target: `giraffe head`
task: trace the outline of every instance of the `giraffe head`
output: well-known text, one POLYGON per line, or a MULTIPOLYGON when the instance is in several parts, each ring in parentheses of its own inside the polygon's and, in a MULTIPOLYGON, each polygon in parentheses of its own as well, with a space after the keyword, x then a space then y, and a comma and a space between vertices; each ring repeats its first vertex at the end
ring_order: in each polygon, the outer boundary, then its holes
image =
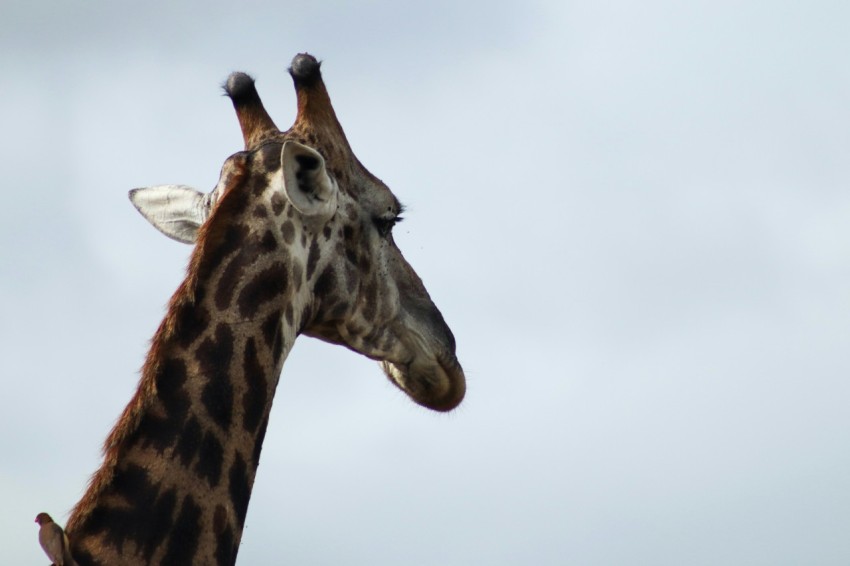
MULTIPOLYGON (((300 54, 293 59, 290 70, 297 96, 297 117, 291 129, 281 133, 265 110, 250 77, 242 72, 230 75, 224 88, 234 105, 244 138, 245 150, 226 159, 218 185, 207 195, 182 185, 164 185, 131 190, 131 202, 161 232, 178 241, 229 250, 230 259, 218 251, 219 261, 208 262, 209 277, 222 304, 233 297, 250 302, 275 294, 286 294, 285 308, 280 313, 283 328, 347 347, 377 361, 389 379, 416 402, 433 410, 448 411, 460 404, 465 392, 465 377, 455 354, 454 336, 417 275, 393 241, 392 230, 403 208, 390 189, 361 164, 351 149, 333 109, 320 72, 320 63, 310 55, 300 54), (248 281, 242 274, 258 270, 244 264, 268 264, 267 277, 248 281)), ((240 312, 248 319, 258 310, 247 307, 240 312)))

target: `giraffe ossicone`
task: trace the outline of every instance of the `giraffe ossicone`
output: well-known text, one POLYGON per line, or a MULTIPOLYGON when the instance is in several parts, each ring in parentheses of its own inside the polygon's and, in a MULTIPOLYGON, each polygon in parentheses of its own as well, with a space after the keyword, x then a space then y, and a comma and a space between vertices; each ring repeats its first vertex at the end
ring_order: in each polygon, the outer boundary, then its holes
POLYGON ((236 72, 224 83, 240 124, 246 148, 226 159, 217 186, 207 195, 184 185, 162 185, 131 191, 130 199, 143 216, 165 235, 194 245, 186 278, 175 293, 146 358, 139 387, 104 444, 105 460, 71 515, 67 530, 75 559, 81 564, 234 563, 276 387, 284 361, 297 336, 302 334, 345 346, 379 362, 390 381, 417 403, 440 412, 454 409, 463 399, 466 386, 452 334, 421 281, 396 247, 391 230, 402 209, 398 198, 357 160, 335 115, 315 57, 299 53, 289 69, 296 89, 298 112, 292 128, 280 132, 262 105, 251 77, 236 72))

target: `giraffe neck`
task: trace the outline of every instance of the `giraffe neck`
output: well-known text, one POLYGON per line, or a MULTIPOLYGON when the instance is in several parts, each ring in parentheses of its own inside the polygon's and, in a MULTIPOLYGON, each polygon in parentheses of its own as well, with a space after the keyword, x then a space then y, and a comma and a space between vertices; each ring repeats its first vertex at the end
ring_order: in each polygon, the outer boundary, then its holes
MULTIPOLYGON (((232 564, 235 560, 259 459, 272 401, 282 365, 294 339, 292 331, 285 331, 276 310, 258 324, 217 322, 188 345, 180 335, 164 340, 146 364, 141 386, 107 442, 105 463, 93 478, 89 491, 75 510, 67 528, 79 564, 184 563, 232 564)), ((183 312, 185 324, 195 312, 183 312)))
MULTIPOLYGON (((231 564, 235 561, 273 399, 284 360, 293 345, 301 319, 303 263, 292 253, 286 263, 280 259, 284 241, 277 241, 273 232, 235 222, 199 237, 187 278, 172 298, 169 309, 155 337, 142 372, 140 386, 105 443, 105 462, 93 477, 86 494, 73 511, 67 529, 74 556, 79 564, 231 564)), ((218 208, 238 206, 224 199, 218 208)))

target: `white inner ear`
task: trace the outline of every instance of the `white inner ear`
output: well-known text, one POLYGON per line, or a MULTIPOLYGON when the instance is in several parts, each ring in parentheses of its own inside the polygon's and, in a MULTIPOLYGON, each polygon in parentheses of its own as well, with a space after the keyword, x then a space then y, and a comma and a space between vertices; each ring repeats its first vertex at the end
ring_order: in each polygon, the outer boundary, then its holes
POLYGON ((331 218, 336 211, 338 190, 335 181, 328 175, 324 158, 314 149, 294 141, 288 141, 283 144, 281 159, 282 166, 273 182, 280 184, 287 199, 301 214, 310 219, 324 222, 331 218))
POLYGON ((196 241, 198 230, 209 215, 210 201, 204 194, 190 187, 182 185, 159 185, 150 187, 140 188, 131 190, 129 196, 132 203, 147 220, 162 233, 171 238, 181 242, 191 244, 196 241))

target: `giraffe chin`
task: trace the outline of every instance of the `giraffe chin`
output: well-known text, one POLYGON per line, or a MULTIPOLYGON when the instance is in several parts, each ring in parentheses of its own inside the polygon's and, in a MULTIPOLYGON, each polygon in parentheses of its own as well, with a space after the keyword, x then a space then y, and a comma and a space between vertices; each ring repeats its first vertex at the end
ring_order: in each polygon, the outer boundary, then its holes
POLYGON ((447 412, 453 410, 462 402, 466 389, 465 378, 462 368, 456 359, 452 355, 449 360, 430 360, 421 362, 417 359, 408 364, 398 364, 387 361, 381 362, 381 366, 388 379, 403 391, 416 403, 427 408, 441 412, 447 412))

